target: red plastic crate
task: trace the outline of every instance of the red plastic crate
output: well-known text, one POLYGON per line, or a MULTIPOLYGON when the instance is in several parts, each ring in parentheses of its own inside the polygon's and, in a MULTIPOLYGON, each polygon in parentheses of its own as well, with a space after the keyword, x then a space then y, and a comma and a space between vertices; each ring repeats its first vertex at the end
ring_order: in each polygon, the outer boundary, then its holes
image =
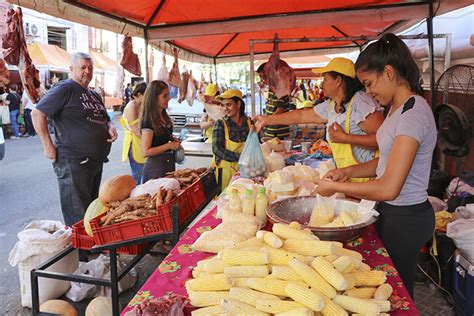
POLYGON ((185 191, 186 193, 191 213, 198 209, 205 201, 206 200, 204 188, 201 179, 199 179, 192 184, 188 187, 187 187, 185 191))
POLYGON ((172 207, 176 202, 179 207, 179 222, 182 223, 191 215, 186 193, 183 190, 176 198, 160 207, 157 215, 144 218, 106 226, 100 226, 100 219, 104 214, 98 216, 90 221, 94 236, 95 243, 99 245, 132 239, 135 238, 158 234, 172 231, 172 207))
MULTIPOLYGON (((82 220, 72 225, 72 244, 74 248, 86 250, 90 250, 95 244, 94 238, 87 235, 84 225, 83 220, 82 220)), ((136 245, 121 247, 117 249, 117 253, 122 254, 127 254, 134 255, 140 253, 147 244, 139 244, 141 245, 136 245)))

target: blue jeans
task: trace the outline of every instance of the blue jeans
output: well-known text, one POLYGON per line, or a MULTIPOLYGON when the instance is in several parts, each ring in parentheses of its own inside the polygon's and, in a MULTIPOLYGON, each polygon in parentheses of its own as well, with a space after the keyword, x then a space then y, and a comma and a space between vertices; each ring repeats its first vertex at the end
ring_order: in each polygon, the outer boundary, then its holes
POLYGON ((144 164, 137 163, 133 158, 131 145, 130 147, 128 156, 131 169, 133 178, 135 179, 137 185, 142 184, 143 176, 143 172, 144 164))
POLYGON ((9 112, 11 124, 12 129, 13 133, 14 136, 19 137, 20 135, 18 121, 18 119, 20 112, 19 108, 18 110, 14 110, 9 112))

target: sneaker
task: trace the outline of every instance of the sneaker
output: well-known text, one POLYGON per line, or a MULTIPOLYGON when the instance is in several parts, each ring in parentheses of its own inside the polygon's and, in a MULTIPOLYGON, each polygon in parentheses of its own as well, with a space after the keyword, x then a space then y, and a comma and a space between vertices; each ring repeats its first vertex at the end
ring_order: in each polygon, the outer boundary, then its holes
POLYGON ((19 139, 19 137, 17 136, 12 135, 10 138, 10 140, 19 139))

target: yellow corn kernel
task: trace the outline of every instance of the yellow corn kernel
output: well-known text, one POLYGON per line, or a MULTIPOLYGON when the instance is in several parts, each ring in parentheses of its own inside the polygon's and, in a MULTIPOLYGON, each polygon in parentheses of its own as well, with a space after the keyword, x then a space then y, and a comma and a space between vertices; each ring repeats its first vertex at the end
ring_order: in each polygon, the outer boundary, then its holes
POLYGON ((358 252, 348 249, 340 247, 340 249, 339 247, 335 253, 335 254, 339 256, 343 256, 346 255, 354 257, 360 260, 363 260, 363 256, 358 252))
POLYGON ((299 222, 295 221, 292 222, 288 225, 289 227, 297 230, 301 230, 302 228, 301 224, 299 222))
POLYGON ((301 307, 303 308, 299 308, 291 310, 286 312, 278 313, 274 314, 274 316, 313 316, 318 314, 319 313, 314 313, 314 311, 305 307, 301 307))
POLYGON ((193 272, 192 274, 194 278, 200 278, 204 277, 211 276, 218 274, 219 273, 213 273, 197 270, 193 270, 193 272))
POLYGON ((229 315, 253 315, 260 316, 267 315, 269 316, 269 314, 260 311, 254 307, 250 305, 234 300, 229 299, 226 299, 222 300, 221 305, 224 309, 229 315))
POLYGON ((343 273, 347 273, 351 272, 354 268, 355 267, 354 260, 349 256, 342 256, 332 261, 333 266, 340 272, 343 273))
POLYGON ((220 306, 218 305, 214 306, 211 306, 198 309, 195 310, 191 312, 191 315, 194 316, 217 316, 224 315, 226 311, 220 306))
POLYGON ((346 289, 347 290, 354 288, 356 284, 356 280, 355 277, 354 277, 349 274, 344 274, 345 279, 348 281, 348 285, 346 289))
POLYGON ((351 226, 355 224, 355 222, 351 215, 348 211, 344 210, 339 214, 339 215, 345 227, 346 226, 351 226))
POLYGON ((197 292, 188 292, 189 300, 190 300, 190 304, 195 307, 205 307, 210 306, 219 305, 222 300, 228 298, 229 291, 199 291, 197 292))
POLYGON ((380 310, 380 312, 389 312, 391 309, 391 303, 389 300, 385 300, 371 299, 370 301, 375 303, 379 306, 380 310))
POLYGON ((261 250, 270 254, 270 264, 273 265, 288 265, 290 260, 293 259, 297 259, 302 261, 304 260, 304 256, 294 253, 286 251, 287 250, 273 248, 273 247, 266 246, 261 248, 261 250))
POLYGON ((231 285, 232 285, 233 281, 229 276, 222 274, 216 274, 214 275, 205 276, 195 279, 191 279, 186 282, 185 286, 188 292, 193 291, 214 291, 229 290, 231 285))
POLYGON ((342 307, 335 303, 328 297, 322 294, 321 295, 323 298, 324 302, 324 306, 321 312, 324 316, 348 316, 348 314, 342 307))
POLYGON ((378 287, 374 294, 374 299, 381 300, 388 300, 392 294, 393 290, 392 286, 386 282, 378 287))
POLYGON ((234 284, 233 282, 233 287, 245 288, 249 288, 247 282, 248 278, 242 277, 244 278, 233 278, 234 284))
POLYGON ((342 273, 335 269, 333 265, 328 261, 322 257, 317 257, 311 264, 314 269, 330 284, 337 290, 341 291, 347 289, 348 283, 342 273))
POLYGON ((263 293, 250 289, 234 287, 230 287, 228 299, 239 301, 250 305, 256 307, 258 301, 262 300, 269 301, 280 301, 280 298, 276 296, 271 294, 263 293))
POLYGON ((367 264, 363 262, 360 262, 360 264, 358 268, 353 272, 360 272, 371 271, 371 267, 367 264))
POLYGON ((253 289, 266 293, 282 296, 286 296, 285 288, 288 283, 288 281, 282 280, 278 280, 259 278, 249 278, 247 282, 248 286, 253 289))
POLYGON ((302 280, 300 276, 291 268, 288 266, 272 266, 272 275, 279 279, 290 281, 300 281, 302 280))
POLYGON ((258 249, 262 246, 265 245, 256 237, 252 237, 244 241, 239 243, 235 245, 232 249, 242 249, 240 250, 249 249, 258 249))
POLYGON ((214 256, 203 260, 198 261, 196 265, 195 269, 202 271, 204 271, 204 269, 203 268, 206 263, 210 261, 215 259, 216 257, 214 256))
POLYGON ((386 276, 384 271, 374 270, 370 271, 355 272, 349 273, 349 275, 354 276, 356 280, 356 286, 378 286, 386 282, 386 276))
POLYGON ((375 315, 379 314, 380 310, 379 306, 375 303, 368 300, 361 299, 353 297, 342 295, 336 295, 333 300, 337 304, 348 311, 355 313, 358 313, 366 315, 375 315))
POLYGON ((324 301, 321 295, 313 291, 295 283, 289 282, 285 289, 286 294, 295 301, 315 311, 321 311, 324 306, 324 301))
POLYGON ((205 263, 202 268, 204 270, 203 271, 211 273, 221 273, 223 272, 225 267, 230 265, 228 263, 227 265, 224 261, 217 258, 214 259, 206 262, 205 263))
POLYGON ((310 240, 314 240, 318 237, 314 236, 311 232, 308 232, 289 227, 287 224, 277 223, 273 225, 272 231, 279 237, 283 239, 289 239, 310 240))
POLYGON ((257 265, 263 265, 269 263, 269 257, 268 253, 264 253, 256 251, 244 250, 229 249, 225 249, 223 256, 223 262, 230 265, 250 265, 248 266, 257 265))
POLYGON ((309 266, 300 261, 296 259, 292 259, 289 263, 290 267, 299 275, 304 282, 321 293, 329 297, 329 298, 333 298, 336 294, 335 290, 318 272, 309 266))
POLYGON ((286 301, 278 300, 280 301, 270 300, 259 300, 256 304, 256 308, 261 311, 273 314, 278 313, 286 312, 295 309, 304 307, 305 306, 301 304, 293 301, 286 301))
POLYGON ((376 288, 372 287, 364 287, 362 288, 355 288, 345 291, 344 295, 364 299, 369 299, 373 298, 376 288))
POLYGON ((282 241, 278 236, 271 232, 266 232, 263 238, 264 242, 274 248, 278 248, 282 247, 283 243, 282 241))
POLYGON ((302 243, 301 240, 295 239, 286 239, 283 244, 283 249, 306 256, 324 256, 334 254, 336 251, 336 247, 333 242, 329 241, 312 240, 308 240, 302 243))
POLYGON ((259 277, 263 278, 269 274, 267 265, 260 265, 258 266, 232 266, 224 268, 224 274, 234 278, 251 277, 259 277))

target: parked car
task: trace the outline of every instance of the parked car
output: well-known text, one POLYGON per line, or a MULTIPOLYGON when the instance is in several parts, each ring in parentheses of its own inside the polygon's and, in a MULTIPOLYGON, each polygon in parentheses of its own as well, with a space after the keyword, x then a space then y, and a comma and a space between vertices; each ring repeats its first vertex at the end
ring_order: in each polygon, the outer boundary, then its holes
POLYGON ((201 101, 195 100, 192 107, 187 104, 186 100, 179 104, 176 98, 173 98, 169 100, 168 113, 173 123, 173 129, 175 135, 181 135, 182 140, 187 134, 187 137, 196 140, 202 139, 202 131, 200 127, 201 118, 203 113, 204 106, 201 101))
POLYGON ((1 124, 0 126, 0 159, 1 161, 4 157, 5 153, 5 143, 3 131, 1 124))

